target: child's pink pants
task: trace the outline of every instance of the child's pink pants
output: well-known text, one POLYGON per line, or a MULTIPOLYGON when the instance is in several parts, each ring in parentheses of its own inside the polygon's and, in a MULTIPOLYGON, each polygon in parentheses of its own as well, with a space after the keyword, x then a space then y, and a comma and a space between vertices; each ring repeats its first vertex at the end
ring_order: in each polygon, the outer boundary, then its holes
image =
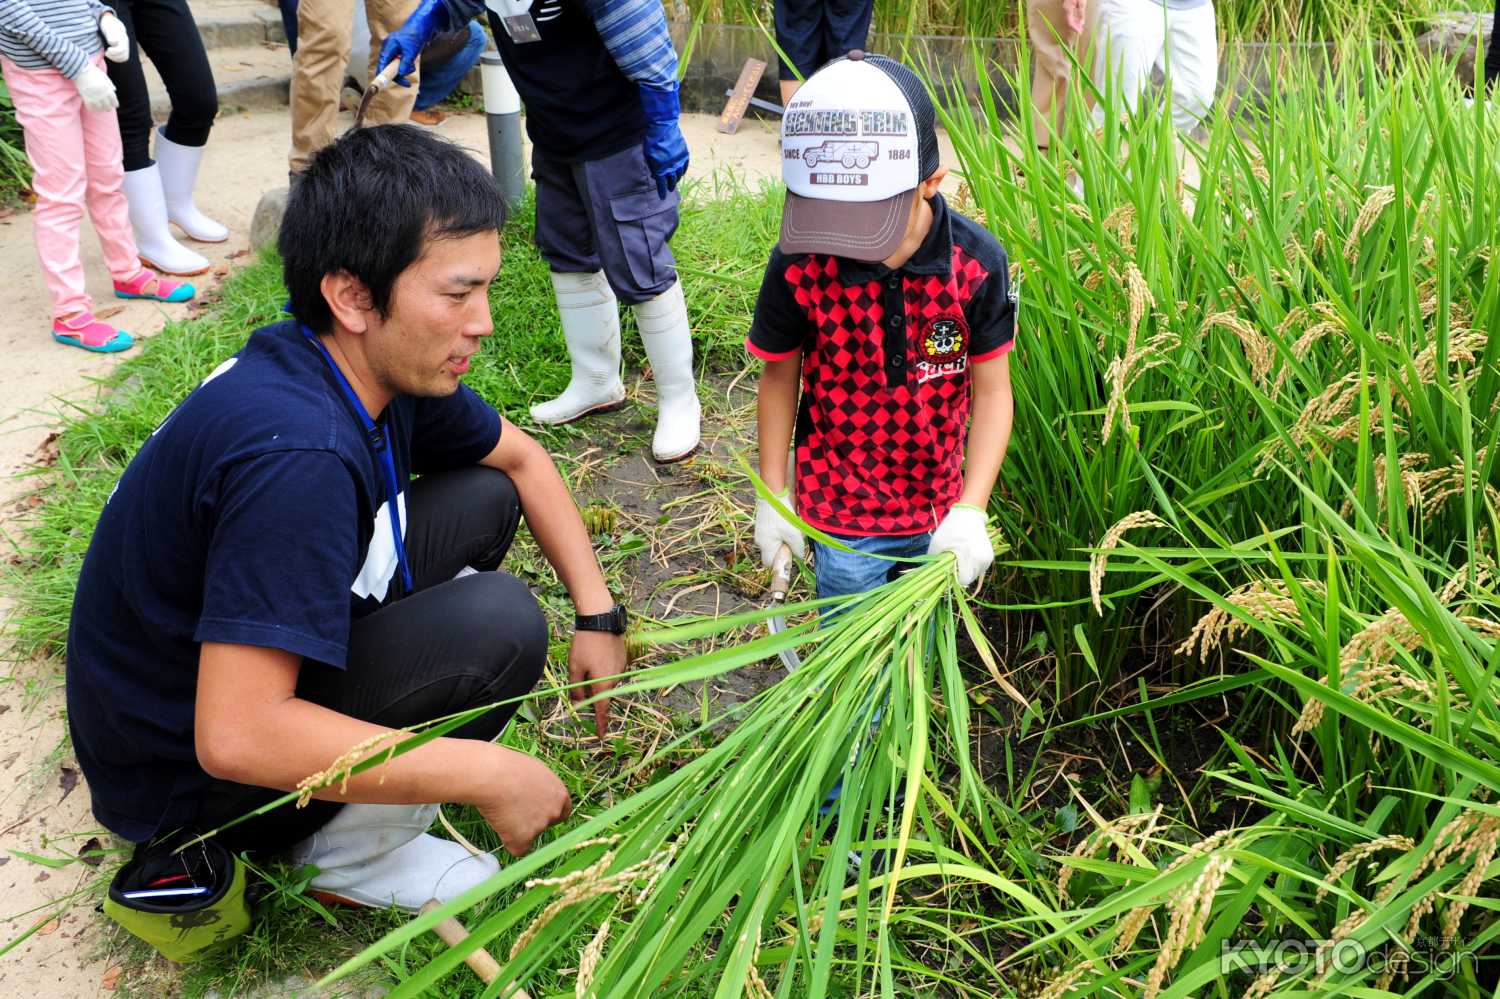
MULTIPOLYGON (((123 281, 141 269, 123 191, 123 158, 116 111, 87 111, 73 83, 54 69, 25 69, 0 56, 0 66, 24 134, 27 155, 34 172, 32 186, 37 198, 33 216, 35 241, 55 318, 65 318, 93 310, 80 257, 80 229, 85 203, 101 243, 106 265, 112 277, 123 281)), ((103 69, 103 56, 94 56, 94 64, 103 69)))

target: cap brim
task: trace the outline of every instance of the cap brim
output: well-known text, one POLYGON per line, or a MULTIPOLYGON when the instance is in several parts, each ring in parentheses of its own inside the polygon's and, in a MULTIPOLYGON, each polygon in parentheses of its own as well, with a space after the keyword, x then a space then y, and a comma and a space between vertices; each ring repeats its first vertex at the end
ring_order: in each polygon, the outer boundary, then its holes
POLYGON ((807 198, 788 191, 782 216, 780 250, 787 255, 825 254, 869 262, 881 261, 891 256, 904 239, 911 210, 917 192, 915 188, 884 200, 873 202, 840 202, 807 198))

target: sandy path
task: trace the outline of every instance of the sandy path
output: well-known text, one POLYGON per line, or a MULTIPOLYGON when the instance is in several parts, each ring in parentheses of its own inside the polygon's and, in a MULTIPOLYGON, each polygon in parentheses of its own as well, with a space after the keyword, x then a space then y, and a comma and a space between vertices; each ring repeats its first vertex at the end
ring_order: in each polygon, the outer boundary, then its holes
MULTIPOLYGON (((0 551, 4 557, 28 506, 21 499, 34 483, 18 476, 32 468, 64 404, 93 401, 97 393, 88 380, 107 374, 122 356, 95 355, 53 344, 48 335, 50 310, 31 242, 31 215, 24 212, 0 220, 0 272, 15 275, 0 336, 0 551)), ((50 856, 74 855, 92 834, 107 840, 89 812, 87 787, 81 781, 66 795, 59 784, 63 767, 77 769, 66 741, 61 675, 54 663, 6 663, 0 674, 0 764, 0 848, 50 856)), ((247 258, 230 256, 247 248, 250 221, 261 192, 285 184, 285 152, 291 135, 285 114, 261 112, 220 117, 209 147, 197 197, 199 206, 233 230, 228 243, 194 247, 212 259, 217 271, 193 279, 201 290, 217 284, 228 267, 247 258)), ((0 959, 0 996, 81 997, 108 994, 110 961, 102 923, 88 906, 72 906, 58 922, 0 959)), ((94 874, 79 864, 54 870, 0 852, 0 946, 55 909, 94 874)), ((684 124, 694 156, 692 173, 700 177, 722 167, 743 181, 774 176, 778 168, 775 130, 751 120, 734 136, 717 135, 712 118, 696 116, 684 124)), ((84 232, 83 256, 96 309, 120 307, 110 318, 142 339, 157 332, 165 320, 185 314, 185 307, 113 300, 93 231, 84 232)), ((486 148, 482 116, 450 116, 436 131, 480 152, 486 148)), ((9 616, 10 603, 0 595, 0 623, 9 616)))

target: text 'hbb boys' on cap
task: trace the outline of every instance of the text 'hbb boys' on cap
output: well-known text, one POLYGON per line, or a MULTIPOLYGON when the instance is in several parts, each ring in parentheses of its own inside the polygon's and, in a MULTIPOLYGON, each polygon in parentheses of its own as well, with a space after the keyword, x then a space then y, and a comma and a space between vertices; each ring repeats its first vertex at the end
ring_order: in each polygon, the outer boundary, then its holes
POLYGON ((782 218, 780 249, 788 255, 825 254, 876 262, 892 255, 903 239, 918 185, 939 167, 934 108, 925 88, 912 70, 890 58, 854 51, 816 71, 797 91, 784 112, 781 131, 782 173, 788 191, 782 218))

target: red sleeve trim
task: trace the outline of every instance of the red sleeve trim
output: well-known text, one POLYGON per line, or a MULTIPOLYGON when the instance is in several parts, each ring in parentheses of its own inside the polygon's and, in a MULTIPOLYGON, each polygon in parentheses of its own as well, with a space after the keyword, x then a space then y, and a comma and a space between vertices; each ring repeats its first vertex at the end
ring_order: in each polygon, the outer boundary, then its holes
POLYGON ((745 346, 748 352, 764 361, 780 361, 790 359, 801 353, 801 348, 797 347, 784 352, 771 352, 757 345, 747 336, 745 346))
POLYGON ((979 355, 972 355, 970 358, 970 363, 981 363, 1007 353, 1011 351, 1016 343, 1013 339, 992 350, 979 355))

